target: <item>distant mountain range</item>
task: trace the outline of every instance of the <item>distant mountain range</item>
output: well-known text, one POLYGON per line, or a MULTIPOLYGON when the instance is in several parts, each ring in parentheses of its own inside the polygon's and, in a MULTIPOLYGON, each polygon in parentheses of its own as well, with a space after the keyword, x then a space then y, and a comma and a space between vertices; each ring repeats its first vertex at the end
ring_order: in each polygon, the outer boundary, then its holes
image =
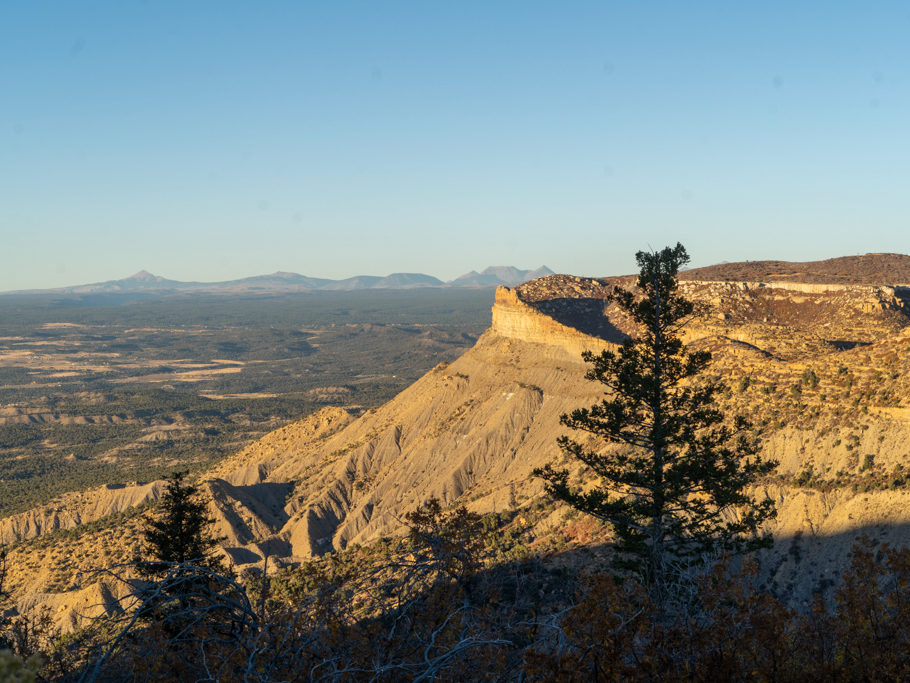
POLYGON ((479 273, 473 270, 448 283, 453 286, 470 287, 484 287, 502 285, 513 286, 541 277, 554 274, 548 267, 542 266, 535 270, 520 270, 510 266, 492 266, 479 273))
POLYGON ((43 290, 21 290, 2 294, 105 294, 204 293, 249 293, 321 291, 346 291, 376 289, 409 289, 431 287, 461 287, 472 288, 493 287, 499 285, 514 286, 535 278, 553 274, 545 265, 533 270, 523 270, 508 266, 491 266, 481 272, 471 271, 449 282, 421 273, 394 273, 384 277, 360 275, 340 280, 309 277, 295 273, 281 272, 221 282, 188 282, 166 279, 143 270, 127 278, 96 283, 43 290))

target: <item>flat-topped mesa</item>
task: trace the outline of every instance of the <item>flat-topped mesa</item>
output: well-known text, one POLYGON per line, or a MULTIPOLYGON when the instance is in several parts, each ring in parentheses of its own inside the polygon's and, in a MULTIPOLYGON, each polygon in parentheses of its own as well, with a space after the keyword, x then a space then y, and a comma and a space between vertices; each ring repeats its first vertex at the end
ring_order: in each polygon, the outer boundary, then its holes
POLYGON ((573 297, 567 296, 527 302, 520 296, 518 287, 514 290, 500 285, 496 290, 492 314, 492 331, 499 336, 559 348, 576 358, 585 350, 598 351, 620 344, 624 336, 604 315, 604 301, 602 297, 573 297))
POLYGON ((806 300, 789 294, 827 295, 827 297, 839 297, 842 304, 866 313, 889 310, 899 310, 910 311, 910 285, 873 285, 830 283, 808 283, 775 281, 765 282, 733 281, 683 280, 680 284, 680 289, 691 298, 712 299, 716 302, 725 295, 747 292, 766 292, 773 295, 773 290, 781 290, 782 296, 790 299, 797 303, 801 303, 806 300))
MULTIPOLYGON (((698 315, 682 330, 685 343, 721 336, 752 344, 762 349, 773 346, 777 354, 792 357, 818 351, 812 338, 842 346, 846 343, 869 343, 910 325, 910 287, 901 285, 843 283, 680 279, 680 289, 683 296, 701 304, 698 315), (770 339, 780 337, 782 328, 787 328, 786 339, 770 339)), ((499 287, 492 312, 492 333, 500 337, 541 344, 577 359, 583 350, 597 351, 621 343, 627 334, 636 335, 635 325, 625 312, 606 300, 616 285, 635 290, 635 277, 596 279, 564 275, 551 275, 511 288, 499 287)))
POLYGON ((767 283, 774 282, 810 283, 857 285, 910 284, 910 254, 871 254, 842 257, 812 262, 752 261, 720 264, 692 269, 680 273, 680 280, 755 282, 767 283))

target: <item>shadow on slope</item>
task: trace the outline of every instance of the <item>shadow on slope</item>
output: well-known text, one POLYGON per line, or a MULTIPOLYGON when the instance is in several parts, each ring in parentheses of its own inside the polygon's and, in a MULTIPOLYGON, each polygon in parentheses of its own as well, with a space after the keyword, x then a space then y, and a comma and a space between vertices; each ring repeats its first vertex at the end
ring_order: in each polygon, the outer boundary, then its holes
MULTIPOLYGON (((815 678, 829 666, 843 675, 820 678, 852 680, 853 664, 864 665, 865 654, 853 661, 848 656, 856 639, 870 639, 861 611, 888 605, 895 592, 889 581, 875 582, 877 565, 871 564, 872 582, 862 582, 877 549, 855 545, 854 538, 863 533, 878 541, 910 535, 910 525, 861 528, 835 537, 819 538, 813 552, 845 554, 843 567, 832 587, 847 573, 853 582, 848 603, 829 602, 827 609, 789 609, 768 595, 754 595, 748 586, 749 572, 739 576, 734 568, 728 581, 716 573, 685 595, 698 597, 659 613, 633 581, 618 586, 607 576, 584 578, 605 569, 609 546, 587 546, 547 555, 511 559, 475 572, 466 554, 501 531, 465 526, 451 528, 452 536, 437 537, 426 545, 385 541, 274 574, 265 588, 270 612, 237 614, 223 608, 220 596, 212 595, 219 608, 217 625, 236 638, 225 647, 215 644, 207 627, 157 651, 168 666, 193 667, 197 659, 179 654, 188 647, 207 651, 206 673, 235 666, 234 653, 242 651, 241 661, 272 672, 276 680, 318 674, 315 678, 363 680, 441 679, 445 680, 567 680, 747 680, 766 670, 780 674, 781 662, 795 675, 790 680, 815 678), (858 550, 858 562, 850 566, 850 550, 858 550), (823 648, 823 662, 812 648, 823 648), (300 635, 287 639, 290 629, 300 635)), ((877 613, 884 628, 870 637, 885 640, 893 627, 907 631, 901 605, 877 613)), ((793 559, 794 537, 782 538, 768 556, 781 553, 793 559)), ((121 668, 147 649, 140 632, 137 652, 122 651, 121 668)), ((871 664, 876 674, 884 674, 895 658, 885 655, 871 664)))
POLYGON ((604 313, 604 300, 600 298, 556 298, 527 303, 532 307, 563 325, 574 329, 584 334, 616 344, 620 344, 626 339, 627 335, 613 325, 604 313))

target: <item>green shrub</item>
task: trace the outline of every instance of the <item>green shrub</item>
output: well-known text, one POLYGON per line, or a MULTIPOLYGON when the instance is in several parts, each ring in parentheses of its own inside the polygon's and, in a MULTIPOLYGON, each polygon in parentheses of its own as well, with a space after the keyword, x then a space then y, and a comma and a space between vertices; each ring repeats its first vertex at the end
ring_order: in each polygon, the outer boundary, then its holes
POLYGON ((797 486, 808 486, 814 478, 814 469, 812 464, 808 464, 802 472, 795 478, 793 483, 797 486))

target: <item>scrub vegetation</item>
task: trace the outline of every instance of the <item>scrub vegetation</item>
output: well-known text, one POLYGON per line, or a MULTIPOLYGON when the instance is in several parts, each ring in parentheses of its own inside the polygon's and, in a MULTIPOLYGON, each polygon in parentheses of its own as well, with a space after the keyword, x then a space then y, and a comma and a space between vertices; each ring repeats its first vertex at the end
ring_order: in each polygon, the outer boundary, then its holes
POLYGON ((46 502, 60 493, 116 482, 162 478, 177 466, 197 471, 263 434, 326 405, 339 405, 355 413, 384 403, 439 362, 451 361, 472 345, 489 321, 490 290, 405 290, 258 296, 178 296, 147 298, 123 295, 64 297, 9 295, 0 297, 0 517, 46 502))

